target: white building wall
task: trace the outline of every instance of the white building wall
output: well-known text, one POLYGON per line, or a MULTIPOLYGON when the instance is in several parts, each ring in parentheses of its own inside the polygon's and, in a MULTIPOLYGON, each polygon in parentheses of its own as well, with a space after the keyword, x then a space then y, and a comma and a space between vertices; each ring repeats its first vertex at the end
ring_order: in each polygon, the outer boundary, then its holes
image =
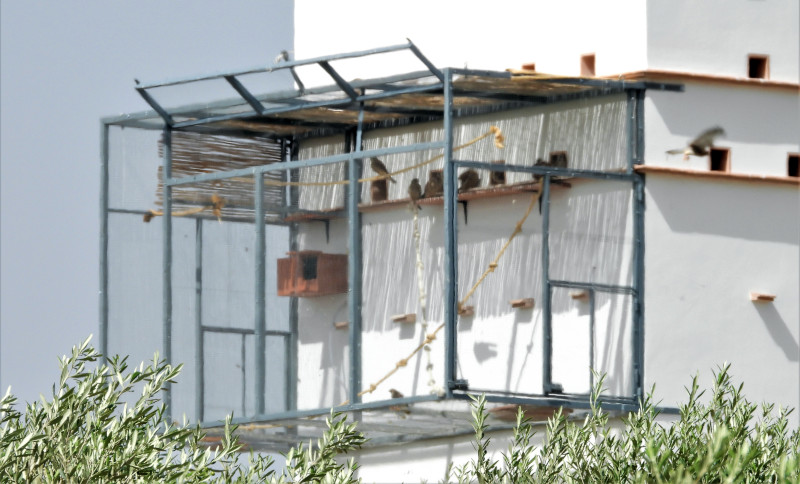
POLYGON ((727 361, 733 363, 732 373, 736 380, 745 382, 745 394, 754 401, 765 401, 797 407, 800 376, 798 371, 800 324, 798 308, 800 254, 800 194, 796 186, 762 182, 697 179, 692 177, 648 174, 646 186, 645 380, 648 387, 657 383, 657 394, 667 406, 685 400, 686 376, 699 372, 703 374, 727 361), (772 303, 754 303, 748 298, 751 291, 777 295, 772 303))
POLYGON ((785 88, 762 88, 751 86, 693 82, 685 82, 685 93, 662 92, 653 90, 647 92, 645 106, 645 164, 686 169, 709 170, 709 157, 692 157, 684 162, 681 155, 667 155, 665 151, 687 146, 689 141, 706 129, 715 126, 722 126, 727 134, 715 142, 717 146, 730 148, 730 167, 732 173, 787 176, 787 154, 800 152, 800 96, 797 90, 785 88))
MULTIPOLYGON (((421 0, 409 0, 390 7, 365 0, 352 0, 344 3, 319 0, 295 2, 295 53, 297 59, 403 43, 409 37, 437 67, 463 67, 499 70, 518 68, 524 63, 535 62, 537 71, 573 75, 580 74, 580 55, 595 53, 597 75, 605 75, 646 68, 645 2, 637 0, 615 0, 611 2, 576 0, 554 2, 542 0, 522 2, 511 0, 501 0, 489 3, 474 0, 433 2, 421 0)), ((369 59, 369 68, 373 76, 423 69, 412 57, 375 56, 369 59)), ((314 78, 326 79, 319 71, 314 78)))
POLYGON ((693 0, 647 0, 647 68, 741 77, 747 77, 747 54, 769 55, 770 79, 797 83, 800 79, 800 3, 795 0, 754 1, 750 0, 708 0, 700 2, 693 0))

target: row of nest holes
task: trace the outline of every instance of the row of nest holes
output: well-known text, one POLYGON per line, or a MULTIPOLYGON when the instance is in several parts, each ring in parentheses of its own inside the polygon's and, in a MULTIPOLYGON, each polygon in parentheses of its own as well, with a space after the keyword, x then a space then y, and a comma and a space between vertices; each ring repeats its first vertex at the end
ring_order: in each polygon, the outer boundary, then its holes
MULTIPOLYGON (((371 198, 372 202, 379 202, 388 200, 388 187, 387 180, 376 180, 371 182, 371 198)), ((554 151, 549 153, 548 164, 553 166, 568 167, 568 155, 567 151, 554 151)), ((492 171, 487 182, 489 187, 501 186, 506 184, 506 173, 503 171, 492 171)), ((429 171, 429 179, 436 178, 441 182, 443 179, 443 169, 434 169, 429 171)), ((494 164, 505 164, 504 160, 491 162, 494 164)), ((420 180, 424 186, 426 181, 420 180)), ((433 195, 437 197, 442 195, 433 195)))
MULTIPOLYGON (((712 148, 710 151, 710 156, 709 167, 710 171, 730 172, 730 148, 712 148)), ((794 153, 789 153, 787 157, 787 176, 792 177, 800 177, 800 154, 794 153)))
MULTIPOLYGON (((748 54, 747 68, 748 78, 757 79, 769 79, 769 56, 758 54, 748 54)), ((580 75, 583 77, 591 77, 595 76, 595 63, 596 55, 594 53, 582 55, 580 59, 580 75)), ((528 63, 523 65, 523 69, 535 71, 535 63, 528 63)))
MULTIPOLYGON (((719 147, 710 149, 709 160, 709 171, 731 172, 731 157, 730 148, 722 148, 719 147)), ((372 183, 371 197, 373 202, 385 201, 388 197, 388 189, 386 180, 377 180, 372 183)), ((789 153, 787 159, 787 176, 792 177, 800 177, 800 154, 794 153, 789 153)), ((549 164, 557 166, 567 166, 568 155, 566 151, 554 151, 549 154, 549 164)), ((489 179, 489 186, 505 185, 506 181, 505 172, 493 172, 489 179)), ((442 169, 430 170, 429 177, 437 177, 442 180, 442 169)), ((505 161, 496 161, 492 162, 501 164, 505 161)))

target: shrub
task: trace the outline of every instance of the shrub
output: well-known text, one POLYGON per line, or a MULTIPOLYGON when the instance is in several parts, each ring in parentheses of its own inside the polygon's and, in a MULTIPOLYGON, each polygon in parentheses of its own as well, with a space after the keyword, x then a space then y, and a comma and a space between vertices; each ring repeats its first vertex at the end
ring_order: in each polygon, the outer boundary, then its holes
POLYGON ((167 382, 174 382, 182 366, 173 367, 155 358, 149 366, 142 364, 129 371, 126 358, 112 357, 106 363, 96 364, 101 356, 91 347, 88 339, 60 360, 61 374, 58 385, 54 386, 52 399, 28 404, 23 415, 14 408, 16 400, 8 391, 0 402, 0 482, 230 482, 353 482, 357 466, 352 460, 345 465, 338 464, 333 458, 338 454, 360 447, 365 439, 341 415, 332 413, 328 420, 328 429, 315 448, 301 446, 288 454, 285 471, 279 475, 273 469, 271 457, 251 454, 248 467, 238 464, 237 452, 241 449, 229 416, 225 423, 225 434, 220 446, 213 450, 200 444, 203 434, 200 428, 166 422, 158 396, 167 382), (123 397, 140 387, 140 395, 132 404, 123 403, 123 397))
POLYGON ((712 483, 735 482, 770 483, 800 482, 800 435, 796 429, 789 433, 787 420, 791 410, 779 409, 776 414, 772 404, 755 405, 742 395, 742 385, 734 386, 727 365, 714 374, 715 382, 708 403, 702 403, 697 377, 693 377, 687 403, 681 405, 676 421, 661 425, 656 419, 659 413, 652 401, 652 390, 637 410, 622 419, 625 428, 613 432, 609 425, 609 414, 603 411, 599 401, 603 380, 601 376, 590 397, 591 411, 583 421, 570 421, 559 411, 547 422, 544 446, 539 451, 531 447, 532 427, 519 409, 517 422, 509 452, 502 455, 503 465, 487 460, 486 403, 484 396, 473 398, 476 458, 452 472, 458 482, 564 483, 569 482, 636 483, 712 483))

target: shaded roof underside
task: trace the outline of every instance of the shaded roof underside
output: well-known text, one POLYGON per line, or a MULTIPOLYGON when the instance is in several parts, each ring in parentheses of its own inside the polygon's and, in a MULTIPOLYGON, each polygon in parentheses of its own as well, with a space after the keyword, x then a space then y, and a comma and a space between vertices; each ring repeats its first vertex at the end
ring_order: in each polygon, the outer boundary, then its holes
MULTIPOLYGON (((444 84, 436 77, 424 71, 397 76, 398 81, 385 78, 350 83, 361 95, 354 101, 336 86, 275 93, 255 97, 263 108, 259 114, 246 102, 237 99, 167 110, 172 117, 174 128, 207 133, 248 133, 275 138, 294 136, 303 137, 322 136, 343 131, 357 125, 361 101, 364 107, 364 122, 367 127, 384 127, 442 119, 444 107, 444 84)), ((536 73, 491 72, 459 70, 453 77, 453 104, 457 115, 467 115, 544 104, 573 99, 619 93, 632 88, 645 88, 647 83, 554 76, 536 73)), ((154 110, 107 120, 109 124, 162 130, 166 123, 154 110)))

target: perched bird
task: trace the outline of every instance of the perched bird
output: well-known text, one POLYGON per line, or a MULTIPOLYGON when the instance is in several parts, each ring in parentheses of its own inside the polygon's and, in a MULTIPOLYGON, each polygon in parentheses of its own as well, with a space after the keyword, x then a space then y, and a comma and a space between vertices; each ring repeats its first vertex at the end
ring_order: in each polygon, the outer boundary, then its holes
POLYGON ((470 168, 461 174, 458 178, 461 183, 458 191, 461 192, 474 188, 478 187, 480 184, 480 178, 476 170, 470 168))
MULTIPOLYGON (((535 161, 534 166, 541 166, 548 167, 553 165, 549 162, 541 158, 537 158, 536 163, 535 161)), ((533 173, 535 174, 532 174, 532 179, 533 177, 534 181, 539 181, 542 177, 542 175, 533 173)))
POLYGON ((397 182, 390 176, 388 171, 386 167, 382 161, 375 157, 370 157, 372 170, 376 172, 379 175, 383 176, 383 178, 387 178, 393 183, 397 182))
POLYGON ((425 186, 424 192, 422 196, 424 198, 438 197, 443 195, 443 184, 442 173, 438 171, 433 171, 430 173, 430 177, 425 186))
MULTIPOLYGON (((389 405, 389 409, 393 411, 409 414, 410 412, 409 406, 406 404, 399 405, 389 405)), ((397 399, 404 398, 404 394, 393 388, 389 390, 392 399, 397 399)))
POLYGON ((412 207, 413 207, 419 210, 420 208, 417 202, 422 196, 422 189, 420 184, 418 178, 413 178, 408 188, 408 192, 412 207))
POLYGON ((705 131, 689 143, 688 147, 666 151, 667 154, 683 154, 683 160, 687 161, 690 156, 705 156, 709 154, 710 150, 713 146, 715 138, 726 135, 722 127, 716 126, 705 131))
POLYGON ((504 185, 506 182, 506 172, 502 171, 490 171, 490 185, 504 185))

